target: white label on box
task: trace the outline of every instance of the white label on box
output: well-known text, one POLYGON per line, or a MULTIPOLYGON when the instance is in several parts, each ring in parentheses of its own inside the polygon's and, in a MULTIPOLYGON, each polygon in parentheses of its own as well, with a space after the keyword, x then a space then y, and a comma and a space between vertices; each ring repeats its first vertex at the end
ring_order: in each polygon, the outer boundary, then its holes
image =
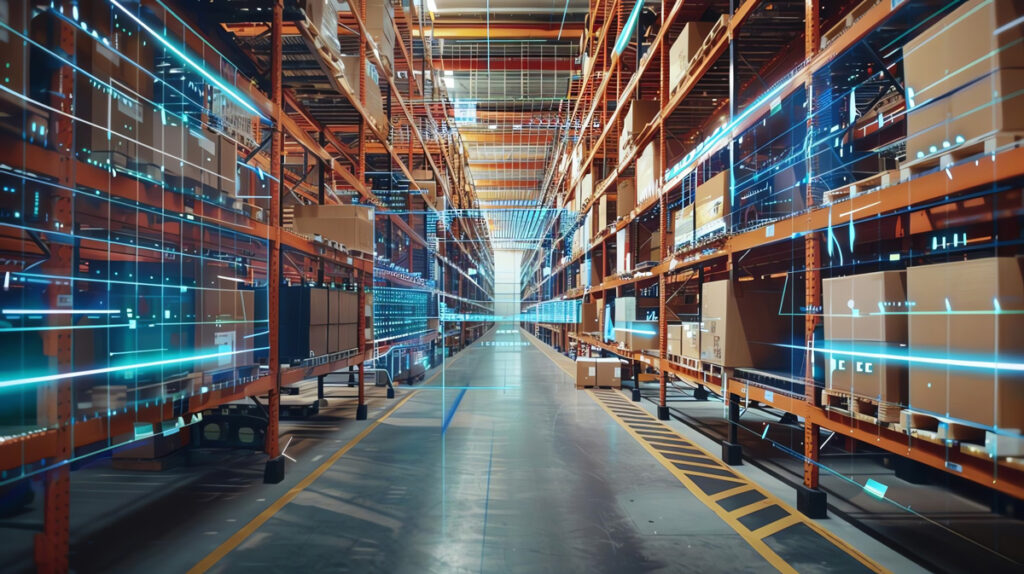
POLYGON ((588 370, 588 376, 591 377, 596 377, 596 368, 594 367, 589 367, 588 370))
POLYGON ((200 133, 192 131, 191 133, 193 137, 197 140, 198 145, 205 151, 212 155, 216 153, 216 146, 214 142, 200 133))
POLYGON ((233 360, 233 355, 229 354, 235 349, 235 331, 226 331, 224 332, 218 332, 214 334, 214 343, 217 348, 217 353, 225 353, 218 357, 218 366, 224 366, 232 364, 233 360))
POLYGON ((135 121, 140 122, 142 121, 141 106, 137 102, 129 100, 122 94, 116 97, 118 111, 122 114, 129 117, 135 121))
POLYGON ((767 402, 773 402, 774 396, 773 392, 769 391, 765 391, 764 394, 764 400, 767 402))
POLYGON ((619 379, 621 378, 621 368, 617 367, 614 370, 614 378, 619 379))

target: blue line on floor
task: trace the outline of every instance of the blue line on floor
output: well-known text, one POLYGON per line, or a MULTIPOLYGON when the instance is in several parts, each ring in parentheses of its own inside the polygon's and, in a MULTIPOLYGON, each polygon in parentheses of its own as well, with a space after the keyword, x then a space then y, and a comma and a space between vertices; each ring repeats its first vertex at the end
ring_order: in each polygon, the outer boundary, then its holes
POLYGON ((450 424, 452 419, 464 396, 466 394, 467 388, 462 388, 459 393, 450 410, 446 415, 442 427, 442 434, 445 434, 447 429, 450 424))

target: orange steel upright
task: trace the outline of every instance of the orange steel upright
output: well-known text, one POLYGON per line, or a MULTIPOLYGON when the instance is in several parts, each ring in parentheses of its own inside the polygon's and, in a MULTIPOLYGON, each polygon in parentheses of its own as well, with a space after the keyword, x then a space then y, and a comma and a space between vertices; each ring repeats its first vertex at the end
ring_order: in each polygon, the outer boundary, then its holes
MULTIPOLYGON (((805 275, 806 303, 805 328, 806 362, 804 375, 806 400, 813 406, 816 402, 816 389, 813 376, 814 358, 814 331, 821 321, 822 293, 820 246, 820 232, 808 234, 805 239, 805 275)), ((804 424, 804 489, 798 490, 798 509, 813 518, 823 518, 827 512, 825 494, 819 490, 819 448, 820 426, 808 421, 804 424)), ((819 0, 805 0, 805 50, 806 60, 810 61, 817 53, 820 43, 819 0)), ((808 76, 808 130, 814 129, 811 114, 815 113, 812 80, 808 76)), ((809 208, 814 205, 813 163, 807 167, 809 172, 806 201, 809 208)))
MULTIPOLYGON (((56 431, 56 451, 49 470, 44 475, 43 530, 35 536, 34 551, 37 571, 41 573, 59 573, 69 571, 70 473, 69 461, 73 454, 72 409, 71 379, 59 379, 44 384, 38 391, 39 403, 38 413, 45 425, 56 431)), ((50 87, 50 104, 62 113, 52 115, 50 132, 55 139, 59 165, 56 172, 61 186, 54 186, 49 213, 60 229, 73 229, 71 190, 75 187, 73 148, 74 71, 71 65, 62 65, 54 72, 50 87)), ((44 354, 54 358, 59 372, 69 372, 72 366, 72 333, 69 315, 51 314, 47 321, 49 329, 43 334, 44 354)), ((72 275, 76 256, 72 247, 65 244, 50 244, 50 257, 43 267, 51 275, 72 275)), ((69 282, 54 281, 47 286, 46 295, 50 308, 71 307, 73 295, 69 282)), ((65 20, 55 19, 60 49, 66 54, 75 54, 75 29, 65 20)))
POLYGON ((283 0, 275 0, 273 7, 273 16, 271 32, 271 74, 273 117, 271 148, 270 212, 269 216, 271 236, 269 240, 270 251, 268 269, 268 318, 269 342, 268 363, 271 379, 271 387, 268 392, 268 404, 267 408, 268 422, 265 439, 265 450, 269 458, 264 476, 264 482, 278 483, 284 478, 284 459, 280 454, 279 439, 280 389, 281 381, 279 350, 279 320, 281 273, 280 226, 281 222, 283 133, 281 129, 283 76, 282 61, 283 0))

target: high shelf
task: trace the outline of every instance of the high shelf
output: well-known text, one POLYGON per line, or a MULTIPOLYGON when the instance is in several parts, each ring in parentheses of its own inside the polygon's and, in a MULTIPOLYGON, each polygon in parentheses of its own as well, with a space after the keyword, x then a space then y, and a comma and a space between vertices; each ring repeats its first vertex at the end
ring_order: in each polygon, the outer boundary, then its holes
POLYGON ((736 461, 741 407, 759 405, 798 416, 804 430, 801 511, 823 513, 825 500, 818 487, 822 433, 836 433, 1016 497, 1024 497, 1024 439, 1014 413, 1024 408, 1019 378, 1021 342, 1005 333, 1019 331, 1021 184, 1024 168, 1018 121, 1024 100, 1009 79, 1020 64, 1020 28, 1012 7, 991 2, 875 1, 846 2, 672 1, 641 3, 599 0, 591 4, 567 124, 574 129, 560 143, 560 156, 544 196, 549 206, 563 209, 546 233, 547 246, 523 260, 523 301, 581 300, 581 325, 525 324, 543 340, 573 355, 610 354, 658 375, 660 417, 668 419, 667 386, 680 383, 722 396, 730 430, 722 457, 736 461), (870 320, 902 333, 863 331, 870 320), (687 324, 694 329, 692 352, 684 353, 687 324))
POLYGON ((0 230, 4 241, 1 337, 7 350, 0 392, 0 488, 35 474, 45 481, 45 523, 36 543, 40 570, 67 571, 70 464, 83 457, 108 450, 137 452, 135 441, 172 449, 205 432, 223 404, 260 396, 264 421, 233 439, 268 453, 267 481, 280 481, 284 467, 278 435, 282 389, 315 379, 358 368, 357 418, 366 418, 365 365, 397 373, 414 362, 432 366, 482 335, 489 322, 440 323, 446 313, 491 314, 494 256, 468 173, 464 144, 449 116, 445 86, 432 61, 438 49, 428 17, 401 3, 312 1, 214 2, 9 2, 0 40, 3 48, 0 230), (309 220, 337 217, 334 228, 316 228, 309 220), (393 316, 396 307, 422 315, 416 320, 393 316))

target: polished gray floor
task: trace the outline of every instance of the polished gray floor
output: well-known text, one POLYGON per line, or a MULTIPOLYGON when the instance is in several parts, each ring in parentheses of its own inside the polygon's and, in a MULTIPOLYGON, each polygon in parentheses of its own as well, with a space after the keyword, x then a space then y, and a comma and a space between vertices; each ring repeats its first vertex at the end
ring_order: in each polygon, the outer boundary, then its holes
POLYGON ((710 571, 761 572, 771 568, 745 541, 686 490, 585 393, 575 390, 566 375, 519 335, 502 332, 465 351, 439 378, 424 388, 216 566, 213 571, 240 572, 269 569, 321 570, 360 572, 706 572, 710 571))

